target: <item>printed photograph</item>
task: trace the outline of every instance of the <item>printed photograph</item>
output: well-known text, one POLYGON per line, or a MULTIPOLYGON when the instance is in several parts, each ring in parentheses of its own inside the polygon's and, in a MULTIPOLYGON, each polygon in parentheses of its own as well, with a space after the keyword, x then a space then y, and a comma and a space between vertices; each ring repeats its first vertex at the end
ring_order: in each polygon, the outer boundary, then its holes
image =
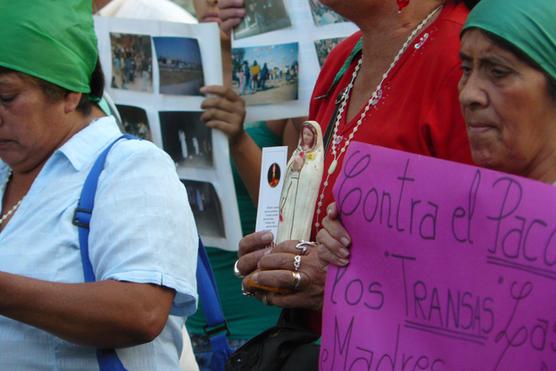
POLYGON ((246 13, 243 20, 234 30, 234 38, 239 39, 277 30, 287 28, 291 26, 291 21, 284 5, 283 0, 245 0, 245 7, 246 13))
POLYGON ((298 60, 299 48, 297 43, 288 43, 269 46, 238 48, 232 49, 233 77, 233 87, 238 94, 243 97, 247 105, 255 105, 285 102, 298 99, 298 85, 299 65, 298 60))
POLYGON ((267 173, 267 181, 271 188, 275 188, 279 183, 280 181, 281 173, 280 166, 276 163, 274 163, 270 165, 270 166, 267 173))
POLYGON ((161 94, 199 96, 201 94, 199 90, 204 84, 204 78, 200 48, 197 40, 192 38, 176 37, 153 37, 159 69, 160 79, 160 84, 159 89, 161 94))
POLYGON ((315 46, 319 62, 320 67, 322 67, 327 57, 335 46, 346 38, 340 37, 342 38, 333 38, 317 40, 315 42, 315 46))
POLYGON ((178 165, 187 167, 204 168, 213 167, 212 132, 200 119, 202 112, 196 112, 168 111, 159 113, 163 149, 167 152, 178 165))
POLYGON ((152 141, 152 136, 150 127, 146 112, 144 109, 138 107, 125 105, 116 105, 117 109, 120 114, 125 132, 136 136, 142 139, 152 141))
POLYGON ((152 75, 152 57, 151 40, 150 36, 114 33, 110 33, 112 61, 112 78, 111 85, 113 88, 144 92, 153 92, 152 75))
POLYGON ((198 231, 201 236, 206 236, 218 238, 226 238, 221 204, 214 186, 211 183, 198 181, 186 180, 181 179, 182 182, 186 188, 188 196, 189 203, 192 210, 198 231))
POLYGON ((324 5, 318 0, 308 0, 311 10, 313 18, 315 25, 320 26, 337 23, 348 22, 348 20, 343 17, 324 5))

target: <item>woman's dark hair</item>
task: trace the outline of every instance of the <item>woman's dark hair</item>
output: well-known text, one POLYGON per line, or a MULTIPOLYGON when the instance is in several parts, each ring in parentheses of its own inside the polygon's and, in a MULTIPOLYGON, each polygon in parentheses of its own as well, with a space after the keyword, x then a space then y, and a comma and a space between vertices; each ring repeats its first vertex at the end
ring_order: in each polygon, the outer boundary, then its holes
POLYGON ((542 73, 545 77, 547 82, 548 92, 550 96, 554 99, 556 99, 556 79, 549 75, 539 64, 526 54, 520 49, 506 40, 497 35, 487 31, 480 29, 481 32, 491 41, 497 46, 510 52, 523 62, 542 73))
MULTIPOLYGON (((96 65, 91 77, 90 86, 91 90, 90 94, 83 94, 76 110, 86 116, 90 114, 94 103, 90 100, 89 96, 102 98, 104 91, 104 86, 105 82, 102 67, 98 58, 96 65)), ((44 80, 20 73, 21 75, 34 81, 41 88, 43 92, 52 103, 60 100, 71 91, 44 80)), ((0 66, 0 73, 18 73, 20 72, 0 66)))
POLYGON ((470 9, 471 9, 481 0, 454 0, 454 1, 456 4, 464 2, 463 3, 470 9))

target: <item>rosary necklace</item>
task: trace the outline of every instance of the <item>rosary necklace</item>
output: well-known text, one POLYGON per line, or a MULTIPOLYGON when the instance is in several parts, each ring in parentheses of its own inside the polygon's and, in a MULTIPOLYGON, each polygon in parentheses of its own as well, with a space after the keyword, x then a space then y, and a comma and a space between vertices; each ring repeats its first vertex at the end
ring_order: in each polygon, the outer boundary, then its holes
POLYGON ((335 172, 339 159, 346 151, 367 114, 369 110, 377 104, 382 97, 382 85, 407 49, 415 37, 431 19, 441 8, 441 6, 436 8, 419 23, 406 40, 383 75, 381 80, 372 94, 351 132, 345 142, 342 148, 338 152, 337 148, 338 140, 338 132, 341 120, 346 107, 349 96, 357 76, 362 64, 362 58, 361 56, 352 74, 351 80, 342 95, 341 102, 334 125, 333 134, 333 139, 331 145, 333 160, 328 169, 317 204, 315 228, 320 228, 320 215, 325 192, 329 184, 329 178, 335 172))
MULTIPOLYGON (((23 200, 23 196, 16 204, 5 213, 0 216, 0 225, 2 225, 18 208, 22 202, 23 200)), ((8 176, 8 181, 7 181, 5 186, 4 187, 4 191, 7 186, 7 184, 11 176, 11 172, 8 176)))

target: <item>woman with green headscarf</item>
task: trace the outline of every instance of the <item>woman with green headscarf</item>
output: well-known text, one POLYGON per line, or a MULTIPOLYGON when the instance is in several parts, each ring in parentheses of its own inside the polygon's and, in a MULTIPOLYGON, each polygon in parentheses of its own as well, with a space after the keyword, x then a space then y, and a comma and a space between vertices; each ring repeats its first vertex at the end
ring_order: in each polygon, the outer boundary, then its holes
POLYGON ((172 159, 150 142, 121 139, 111 148, 99 180, 89 224, 88 251, 83 251, 73 219, 85 180, 98 156, 121 136, 113 117, 105 117, 95 104, 103 92, 103 76, 99 65, 93 26, 91 2, 86 0, 44 1, 0 2, 0 143, 0 370, 7 370, 134 370, 179 370, 178 362, 184 318, 196 309, 195 271, 197 234, 185 190, 178 177, 172 159), (91 276, 88 267, 97 280, 84 284, 85 278, 91 276))
POLYGON ((519 175, 552 184, 556 183, 556 21, 556 3, 552 0, 482 0, 470 14, 462 32, 461 41, 461 55, 463 75, 459 85, 461 105, 467 127, 473 160, 478 165, 519 175))

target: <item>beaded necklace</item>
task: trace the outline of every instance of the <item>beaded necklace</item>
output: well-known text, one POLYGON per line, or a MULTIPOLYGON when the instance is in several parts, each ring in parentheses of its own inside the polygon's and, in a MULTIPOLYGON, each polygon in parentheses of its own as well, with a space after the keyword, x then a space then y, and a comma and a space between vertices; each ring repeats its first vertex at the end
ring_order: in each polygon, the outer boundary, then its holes
POLYGON ((321 192, 318 199, 316 211, 316 219, 315 226, 317 230, 320 226, 320 215, 325 192, 329 184, 329 178, 335 172, 339 159, 346 151, 367 114, 369 110, 377 104, 382 97, 382 86, 392 70, 396 65, 415 37, 438 11, 443 7, 439 6, 426 16, 414 29, 404 43, 396 55, 372 94, 351 132, 345 141, 344 145, 338 152, 337 148, 338 138, 338 131, 343 114, 346 108, 347 102, 357 76, 362 64, 362 58, 361 56, 352 74, 351 80, 342 95, 340 107, 339 107, 334 125, 331 149, 333 160, 328 169, 321 192))
MULTIPOLYGON (((16 204, 5 213, 0 216, 0 225, 2 225, 18 208, 22 202, 23 200, 23 196, 16 204)), ((7 189, 7 185, 11 177, 11 173, 10 173, 7 178, 6 184, 4 186, 4 191, 6 187, 7 189)))

